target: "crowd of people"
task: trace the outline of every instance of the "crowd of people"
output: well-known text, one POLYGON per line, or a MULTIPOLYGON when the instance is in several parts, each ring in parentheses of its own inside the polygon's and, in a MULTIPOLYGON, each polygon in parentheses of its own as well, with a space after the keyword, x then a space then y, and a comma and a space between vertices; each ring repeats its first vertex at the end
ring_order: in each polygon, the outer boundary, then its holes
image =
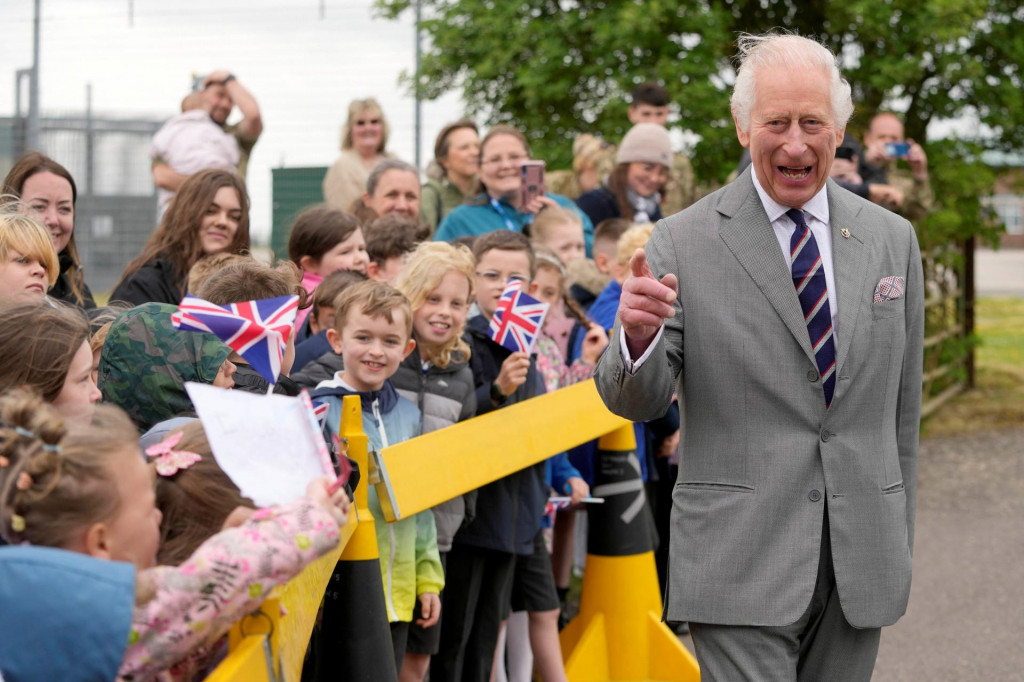
MULTIPOLYGON (((702 590, 688 578, 714 581, 707 564, 682 554, 669 512, 679 501, 677 483, 681 434, 695 454, 718 438, 708 420, 745 428, 714 411, 737 401, 750 416, 759 409, 751 396, 773 382, 751 369, 754 384, 725 401, 710 383, 744 381, 734 370, 702 357, 716 350, 742 367, 752 362, 758 341, 743 342, 742 354, 714 333, 724 316, 709 311, 707 302, 724 294, 741 328, 763 320, 757 292, 737 284, 739 268, 710 269, 719 252, 697 226, 677 239, 707 259, 672 261, 681 247, 665 237, 677 214, 709 224, 715 208, 699 197, 689 159, 674 150, 667 127, 672 98, 660 84, 644 83, 631 92, 628 132, 614 145, 590 134, 576 138, 572 170, 543 172, 523 130, 501 124, 482 131, 468 118, 442 128, 425 174, 388 151, 388 121, 374 98, 352 101, 342 131, 341 154, 323 179, 323 203, 303 210, 292 223, 286 261, 265 265, 251 255, 245 163, 263 128, 257 101, 233 74, 212 72, 152 140, 152 170, 162 200, 159 222, 140 254, 130 262, 106 301, 88 289, 74 237, 76 182, 60 161, 34 151, 19 158, 3 182, 0 239, 0 529, 0 559, 0 601, 27 614, 49 605, 84 628, 105 624, 79 643, 55 637, 55 655, 0 659, 0 675, 60 679, 200 679, 223 657, 227 629, 267 593, 333 547, 348 513, 351 489, 331 493, 326 480, 310 481, 305 498, 259 511, 218 466, 184 384, 191 381, 258 394, 272 384, 216 336, 176 330, 170 318, 187 293, 218 305, 296 294, 300 309, 272 391, 293 397, 304 389, 327 406, 325 434, 337 433, 343 396, 359 395, 370 446, 379 449, 592 377, 596 368, 628 363, 598 375, 607 402, 635 422, 637 457, 660 538, 656 562, 663 587, 686 565, 689 593, 702 590), (491 339, 489 324, 510 281, 550 307, 533 353, 511 351, 491 339), (682 322, 687 313, 687 391, 669 381, 681 366, 682 322), (236 105, 243 120, 225 124, 236 105), (81 605, 66 615, 62 598, 81 605), (695 419, 681 428, 680 408, 695 419)), ((400 682, 522 680, 566 681, 557 632, 566 619, 577 510, 595 482, 592 443, 502 478, 421 514, 387 524, 373 488, 369 488, 396 673, 400 682), (550 495, 570 496, 573 506, 556 514, 544 512, 550 495)), ((819 191, 852 193, 914 220, 931 206, 926 154, 891 113, 872 118, 862 146, 847 132, 806 166, 819 191)), ((805 179, 803 166, 757 146, 791 124, 812 136, 840 113, 788 91, 772 91, 759 63, 747 71, 784 103, 771 121, 733 101, 733 112, 745 156, 729 189, 753 182, 783 209, 804 207, 785 192, 805 179)), ((775 611, 688 609, 672 601, 669 618, 702 623, 698 654, 721 679, 740 679, 710 664, 731 645, 708 636, 708 623, 781 624, 775 611)), ((345 661, 332 657, 331 620, 346 604, 328 596, 307 657, 306 679, 344 679, 345 661)), ((827 368, 814 366, 801 386, 846 399, 827 368)), ((43 621, 27 626, 4 616, 0 641, 50 634, 43 621)), ((770 53, 767 58, 817 74, 815 63, 770 53)), ((709 494, 756 488, 743 476, 709 494)), ((860 304, 839 287, 844 312, 860 304)), ((742 258, 749 247, 721 238, 742 258)), ((767 592, 751 598, 770 605, 776 598, 767 592)), ((834 547, 835 574, 846 558, 834 547)), ((767 591, 776 583, 747 575, 767 591)), ((837 283, 828 269, 831 301, 837 283)))

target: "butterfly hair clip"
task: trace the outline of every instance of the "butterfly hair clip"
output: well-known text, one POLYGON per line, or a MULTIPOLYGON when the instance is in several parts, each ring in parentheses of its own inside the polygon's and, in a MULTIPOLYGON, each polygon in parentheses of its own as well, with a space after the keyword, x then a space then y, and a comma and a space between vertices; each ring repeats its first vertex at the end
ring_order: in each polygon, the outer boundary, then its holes
POLYGON ((145 450, 146 456, 155 458, 157 474, 168 478, 179 472, 187 469, 197 462, 202 460, 201 455, 195 452, 173 449, 182 440, 184 433, 180 431, 167 437, 158 444, 149 447, 145 450))

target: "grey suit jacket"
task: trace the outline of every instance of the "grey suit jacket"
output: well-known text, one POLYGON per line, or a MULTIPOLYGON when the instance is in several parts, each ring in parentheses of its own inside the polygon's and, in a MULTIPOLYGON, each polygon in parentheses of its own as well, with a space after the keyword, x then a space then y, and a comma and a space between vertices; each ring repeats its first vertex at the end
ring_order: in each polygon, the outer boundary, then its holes
POLYGON ((678 479, 673 494, 668 619, 723 624, 779 626, 794 623, 810 604, 820 552, 823 513, 828 510, 836 582, 844 615, 854 627, 877 627, 893 623, 905 612, 910 586, 923 353, 923 273, 916 236, 909 222, 827 181, 837 301, 837 381, 831 408, 826 411, 823 390, 789 268, 747 170, 733 183, 657 225, 645 252, 655 276, 674 272, 680 281, 676 311, 647 361, 632 375, 627 371, 616 341, 599 363, 595 376, 599 393, 612 411, 636 422, 661 415, 677 386, 685 400, 685 425, 678 479), (905 278, 905 294, 896 300, 872 303, 878 280, 891 274, 905 278))

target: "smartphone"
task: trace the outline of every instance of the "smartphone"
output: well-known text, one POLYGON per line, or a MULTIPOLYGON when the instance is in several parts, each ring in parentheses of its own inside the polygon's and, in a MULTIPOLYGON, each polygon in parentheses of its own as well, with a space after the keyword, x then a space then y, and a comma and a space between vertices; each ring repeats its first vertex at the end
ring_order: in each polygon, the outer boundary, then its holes
POLYGON ((521 201, 520 206, 525 206, 536 198, 545 194, 545 162, 541 161, 527 161, 522 164, 521 169, 521 201))
POLYGON ((909 154, 910 145, 906 142, 891 142, 885 144, 885 152, 888 157, 893 158, 906 158, 909 154))

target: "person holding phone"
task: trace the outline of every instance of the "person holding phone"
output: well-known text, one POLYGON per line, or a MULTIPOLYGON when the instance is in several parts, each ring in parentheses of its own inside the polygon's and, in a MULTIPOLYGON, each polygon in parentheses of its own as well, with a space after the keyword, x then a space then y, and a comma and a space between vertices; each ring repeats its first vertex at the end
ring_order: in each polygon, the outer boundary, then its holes
POLYGON ((577 200, 577 204, 595 225, 607 219, 621 217, 638 224, 652 223, 663 218, 660 206, 662 199, 661 192, 669 178, 673 157, 669 133, 665 127, 651 122, 641 122, 634 125, 627 133, 619 146, 616 157, 616 165, 604 185, 581 195, 577 200))
POLYGON ((865 182, 872 187, 871 200, 910 220, 915 220, 928 214, 934 202, 934 196, 929 180, 927 157, 922 147, 911 139, 905 139, 903 123, 894 113, 883 112, 874 116, 864 136, 865 149, 860 166, 860 174, 865 182), (891 191, 877 191, 881 187, 887 187, 891 191))
POLYGON ((434 236, 434 241, 451 241, 464 236, 474 237, 501 229, 528 233, 528 227, 536 215, 547 207, 558 206, 578 212, 583 223, 586 250, 589 257, 593 236, 593 223, 576 205, 573 201, 562 195, 547 193, 544 187, 544 164, 531 159, 529 146, 525 136, 518 130, 510 126, 500 125, 492 128, 481 141, 479 185, 473 199, 451 211, 441 222, 434 236))

